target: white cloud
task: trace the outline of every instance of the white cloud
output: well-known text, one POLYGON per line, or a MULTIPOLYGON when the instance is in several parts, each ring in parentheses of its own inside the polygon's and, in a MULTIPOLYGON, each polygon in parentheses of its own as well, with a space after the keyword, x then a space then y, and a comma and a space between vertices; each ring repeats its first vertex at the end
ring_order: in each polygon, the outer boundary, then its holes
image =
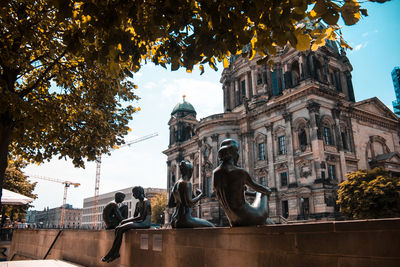
POLYGON ((356 45, 354 48, 354 51, 358 51, 363 48, 367 47, 368 43, 369 42, 364 42, 364 43, 356 45))
POLYGON ((360 45, 355 46, 354 50, 357 51, 361 49, 363 45, 362 44, 358 44, 360 45))

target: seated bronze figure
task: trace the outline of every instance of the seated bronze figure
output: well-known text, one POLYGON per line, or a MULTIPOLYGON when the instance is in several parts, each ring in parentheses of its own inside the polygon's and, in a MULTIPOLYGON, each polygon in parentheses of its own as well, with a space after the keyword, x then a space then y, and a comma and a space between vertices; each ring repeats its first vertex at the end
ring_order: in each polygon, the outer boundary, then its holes
POLYGON ((272 193, 269 188, 257 183, 252 179, 247 171, 237 166, 237 164, 239 157, 237 140, 229 139, 225 139, 221 144, 218 152, 218 156, 221 163, 213 172, 214 188, 218 200, 225 212, 229 220, 231 226, 240 226, 261 225, 265 224, 268 216, 268 196, 272 193), (246 186, 249 186, 257 192, 255 200, 251 205, 245 200, 246 186))
POLYGON ((103 220, 106 226, 106 230, 113 229, 114 229, 119 225, 122 220, 127 218, 128 214, 128 207, 127 205, 123 205, 119 206, 120 202, 121 204, 125 198, 125 194, 121 192, 117 192, 115 195, 115 200, 110 202, 105 206, 102 214, 103 216, 103 220))
POLYGON ((136 204, 134 215, 133 217, 121 221, 120 225, 116 227, 115 232, 115 238, 112 246, 107 255, 102 258, 102 262, 110 262, 114 260, 120 256, 119 251, 122 241, 123 233, 131 229, 143 229, 150 228, 151 220, 151 205, 150 201, 145 196, 143 187, 137 186, 132 189, 132 193, 135 198, 139 200, 136 204))
POLYGON ((198 188, 196 191, 197 195, 192 199, 192 184, 190 181, 193 171, 193 166, 189 162, 181 161, 179 167, 182 175, 180 179, 174 185, 169 198, 168 207, 177 207, 173 215, 172 214, 171 226, 174 228, 185 228, 208 227, 215 227, 212 223, 202 219, 192 217, 191 213, 192 211, 192 207, 199 201, 203 194, 198 188))

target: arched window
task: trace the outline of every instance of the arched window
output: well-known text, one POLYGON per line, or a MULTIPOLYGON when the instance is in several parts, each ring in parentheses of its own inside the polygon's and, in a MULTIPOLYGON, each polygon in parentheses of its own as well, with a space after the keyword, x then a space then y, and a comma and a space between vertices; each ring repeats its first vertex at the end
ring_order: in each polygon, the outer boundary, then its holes
POLYGON ((307 136, 305 128, 300 128, 299 133, 298 131, 298 135, 299 143, 300 147, 305 146, 307 146, 308 142, 307 141, 307 136))
POLYGON ((294 87, 298 85, 300 76, 299 65, 298 61, 294 61, 291 65, 292 76, 293 86, 294 87))
POLYGON ((258 160, 265 160, 265 146, 264 142, 260 143, 258 145, 258 160))
POLYGON ((278 154, 281 155, 285 155, 286 153, 286 148, 285 135, 283 135, 278 137, 278 154))
POLYGON ((262 75, 260 71, 258 72, 257 73, 257 85, 259 85, 263 83, 262 79, 262 75))
POLYGON ((323 128, 323 132, 324 140, 326 145, 333 145, 332 135, 331 130, 328 126, 324 126, 323 128))
POLYGON ((323 138, 325 144, 331 146, 335 145, 335 142, 332 128, 333 122, 332 118, 328 116, 324 116, 321 120, 322 120, 321 127, 322 134, 323 138))

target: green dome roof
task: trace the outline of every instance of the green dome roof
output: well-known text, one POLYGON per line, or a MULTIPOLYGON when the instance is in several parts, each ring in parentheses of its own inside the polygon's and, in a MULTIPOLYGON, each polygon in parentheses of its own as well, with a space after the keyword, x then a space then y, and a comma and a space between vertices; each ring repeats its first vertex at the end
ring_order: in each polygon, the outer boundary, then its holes
POLYGON ((196 112, 194 108, 190 103, 185 100, 185 96, 183 99, 183 102, 176 104, 176 105, 171 113, 172 116, 178 112, 187 112, 196 114, 196 112))

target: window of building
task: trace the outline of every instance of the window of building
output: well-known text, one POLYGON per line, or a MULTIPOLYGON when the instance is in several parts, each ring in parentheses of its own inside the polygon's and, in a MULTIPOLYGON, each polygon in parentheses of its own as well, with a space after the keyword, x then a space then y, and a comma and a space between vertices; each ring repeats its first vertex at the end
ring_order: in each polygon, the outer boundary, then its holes
POLYGON ((286 186, 288 185, 287 172, 284 172, 280 173, 281 186, 286 186))
POLYGON ((333 145, 332 139, 331 130, 329 127, 325 127, 323 128, 324 136, 325 144, 328 145, 333 145))
POLYGON ((264 70, 262 73, 264 79, 264 83, 267 84, 268 79, 267 74, 268 73, 264 70))
POLYGON ((326 178, 325 171, 321 171, 321 179, 325 179, 326 178))
POLYGON ((348 150, 347 137, 345 132, 341 132, 341 136, 343 148, 344 150, 348 150))
POLYGON ((247 81, 243 80, 241 82, 241 98, 246 97, 246 82, 247 81))
POLYGON ((303 219, 307 219, 308 217, 310 208, 309 207, 309 198, 301 198, 301 209, 300 213, 301 211, 301 217, 302 215, 303 219))
POLYGON ((272 73, 271 71, 271 80, 272 84, 273 94, 275 96, 279 95, 280 91, 279 93, 278 77, 277 75, 278 73, 277 71, 273 71, 272 73))
POLYGON ((266 178, 265 177, 261 177, 260 180, 260 184, 265 185, 266 185, 266 178))
POLYGON ((328 177, 331 181, 332 180, 336 178, 335 168, 335 165, 329 165, 328 168, 328 177))
POLYGON ((287 200, 283 201, 282 202, 282 215, 284 218, 288 218, 289 215, 288 202, 287 200))
POLYGON ((281 155, 285 155, 286 153, 286 147, 285 140, 285 136, 280 136, 278 139, 278 153, 281 155))
POLYGON ((306 132, 304 128, 303 128, 299 130, 298 137, 300 146, 306 146, 307 144, 307 137, 306 132))
POLYGON ((258 146, 258 160, 265 160, 265 144, 263 143, 259 143, 258 146))
POLYGON ((258 72, 257 75, 257 85, 263 84, 262 83, 262 76, 260 72, 258 72))

